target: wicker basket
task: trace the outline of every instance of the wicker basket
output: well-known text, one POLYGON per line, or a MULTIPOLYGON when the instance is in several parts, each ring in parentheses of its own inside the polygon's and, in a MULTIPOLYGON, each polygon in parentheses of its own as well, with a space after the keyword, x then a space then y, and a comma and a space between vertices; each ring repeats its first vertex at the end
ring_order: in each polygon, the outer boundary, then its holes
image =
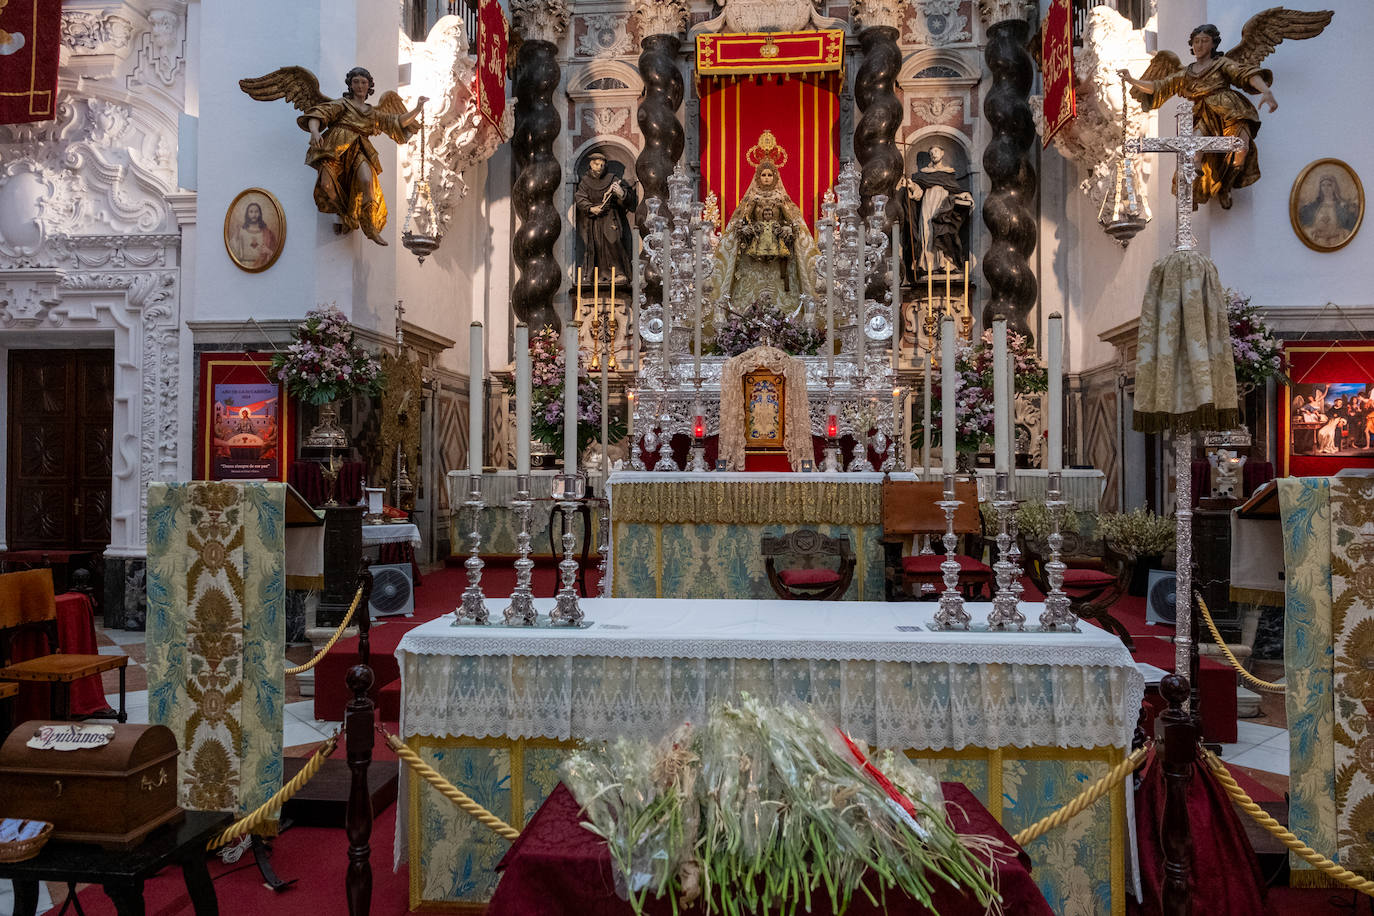
POLYGON ((27 839, 0 843, 0 863, 13 863, 23 861, 37 856, 41 849, 50 837, 54 829, 53 824, 45 822, 39 833, 35 836, 27 839))

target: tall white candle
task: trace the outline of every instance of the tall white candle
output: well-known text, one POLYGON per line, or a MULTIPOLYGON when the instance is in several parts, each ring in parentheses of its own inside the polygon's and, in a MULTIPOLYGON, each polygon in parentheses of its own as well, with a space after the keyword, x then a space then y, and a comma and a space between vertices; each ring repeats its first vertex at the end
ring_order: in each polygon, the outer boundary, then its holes
POLYGON ((484 454, 483 441, 484 414, 483 407, 485 371, 484 364, 484 330, 481 322, 473 321, 470 327, 470 370, 469 393, 469 474, 478 474, 482 472, 484 454))
POLYGON ((701 378, 701 358, 704 290, 703 292, 702 245, 704 235, 699 226, 697 231, 693 233, 693 259, 695 311, 693 344, 694 366, 694 378, 701 378))
POLYGON ((639 325, 640 319, 640 297, 642 293, 642 270, 640 258, 641 240, 639 229, 632 229, 631 261, 632 278, 631 319, 627 332, 631 337, 631 371, 637 371, 639 365, 640 349, 639 325))
POLYGON ((1010 380, 1008 375, 1007 323, 1005 317, 997 316, 993 322, 994 423, 994 438, 995 472, 1000 473, 1009 473, 1011 469, 1010 380))
POLYGON ((1048 406, 1048 456, 1047 471, 1061 471, 1063 466, 1063 321, 1059 312, 1049 315, 1047 340, 1048 406))
MULTIPOLYGON (((602 474, 609 474, 610 467, 609 458, 609 412, 608 367, 615 349, 613 335, 609 335, 609 320, 615 305, 614 296, 616 269, 612 266, 611 275, 611 296, 602 319, 602 333, 607 335, 607 343, 601 355, 600 371, 600 405, 601 415, 600 430, 602 449, 602 474)), ((599 338, 595 345, 600 352, 602 348, 599 338)))
POLYGON ((564 352, 565 364, 564 387, 564 475, 572 475, 576 473, 577 455, 578 400, 577 395, 578 375, 579 323, 572 320, 564 326, 564 352))
MULTIPOLYGON (((903 306, 901 288, 900 255, 901 231, 899 226, 895 221, 892 226, 891 278, 890 282, 894 324, 899 327, 902 320, 902 314, 903 306)), ((894 335, 891 350, 891 365, 895 369, 897 365, 899 345, 894 335)))
POLYGON ((945 474, 952 474, 955 470, 955 457, 957 448, 956 403, 956 393, 957 377, 955 369, 955 324, 952 317, 947 316, 942 319, 940 334, 942 368, 942 469, 945 474))
POLYGON ((516 468, 517 474, 530 474, 531 409, 532 385, 528 325, 522 323, 516 325, 515 334, 516 364, 516 425, 517 455, 516 468))
POLYGON ((855 321, 856 330, 855 341, 855 357, 856 374, 854 382, 855 388, 861 384, 864 372, 864 360, 865 346, 864 323, 867 282, 866 252, 867 248, 865 220, 861 217, 857 221, 858 236, 856 273, 857 281, 855 295, 856 310, 855 321))
POLYGON ((923 369, 923 396, 922 407, 923 441, 921 457, 922 478, 930 467, 931 436, 933 432, 931 411, 932 403, 932 368, 931 364, 934 350, 932 346, 925 354, 923 369))
POLYGON ((827 376, 833 377, 835 348, 834 343, 834 314, 837 296, 837 290, 835 284, 835 272, 836 268, 835 249, 836 238, 834 221, 832 217, 827 228, 826 274, 827 279, 826 320, 826 360, 827 376))

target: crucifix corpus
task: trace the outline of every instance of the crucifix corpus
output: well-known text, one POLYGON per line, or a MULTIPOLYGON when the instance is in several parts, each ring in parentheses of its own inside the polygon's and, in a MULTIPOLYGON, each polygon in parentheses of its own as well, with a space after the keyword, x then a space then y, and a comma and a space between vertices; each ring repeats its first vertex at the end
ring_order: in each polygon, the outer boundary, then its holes
POLYGON ((1155 262, 1147 285, 1138 330, 1137 392, 1132 426, 1141 432, 1173 431, 1176 479, 1176 673, 1187 675, 1195 686, 1197 673, 1191 669, 1193 646, 1191 565, 1192 561, 1191 481, 1192 431, 1196 429, 1226 429, 1239 423, 1232 351, 1224 292, 1214 263, 1198 250, 1192 227, 1194 182, 1198 174, 1198 154, 1233 152, 1247 147, 1244 137, 1194 135, 1191 105, 1184 100, 1177 108, 1177 137, 1140 137, 1124 142, 1127 155, 1151 152, 1172 153, 1178 156, 1176 188, 1177 220, 1174 252, 1155 262), (1203 353, 1188 342, 1200 339, 1204 342, 1203 353))

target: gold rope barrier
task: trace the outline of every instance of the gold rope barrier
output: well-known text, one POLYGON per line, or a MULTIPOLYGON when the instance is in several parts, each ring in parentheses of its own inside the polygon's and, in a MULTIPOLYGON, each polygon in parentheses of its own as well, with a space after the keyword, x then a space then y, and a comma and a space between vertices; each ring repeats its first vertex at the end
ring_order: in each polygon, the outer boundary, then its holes
POLYGON ((268 818, 293 796, 316 774, 336 748, 340 733, 336 732, 317 748, 316 752, 299 773, 270 798, 250 814, 233 823, 209 842, 206 849, 212 851, 243 835, 250 833, 268 818))
POLYGON ((426 781, 463 811, 471 815, 483 825, 505 839, 513 840, 519 837, 520 832, 496 816, 464 793, 426 763, 398 737, 378 727, 378 731, 384 738, 387 744, 397 755, 404 762, 426 781))
POLYGON ((1269 815, 1243 791, 1222 762, 1213 752, 1204 749, 1203 754, 1210 769, 1235 803, 1267 831, 1297 855, 1320 871, 1351 888, 1367 895, 1374 896, 1374 882, 1348 870, 1307 846, 1269 815))
POLYGON ((1093 804, 1109 791, 1120 783, 1142 763, 1151 745, 1146 744, 1132 753, 1101 778, 1056 811, 1019 832, 1012 837, 1018 845, 1023 847, 1052 829, 1061 826, 1093 804))
POLYGON ((1213 620, 1209 610, 1200 593, 1195 591, 1195 597, 1209 630, 1215 642, 1233 667, 1241 676, 1243 680, 1260 690, 1275 693, 1284 693, 1286 689, 1285 685, 1264 681, 1256 677, 1242 666, 1222 638, 1213 620))
POLYGON ((360 586, 356 592, 352 603, 341 623, 329 640, 314 657, 302 665, 286 668, 284 673, 290 675, 296 675, 307 671, 316 666, 341 638, 360 602, 364 589, 360 586))

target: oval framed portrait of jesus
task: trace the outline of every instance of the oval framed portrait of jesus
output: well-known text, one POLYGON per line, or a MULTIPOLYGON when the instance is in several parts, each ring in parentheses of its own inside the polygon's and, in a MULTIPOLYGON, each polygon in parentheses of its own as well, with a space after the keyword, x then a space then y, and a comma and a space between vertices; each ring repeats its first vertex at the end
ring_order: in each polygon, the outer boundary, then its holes
POLYGON ((246 272, 254 273, 268 270, 275 262, 283 249, 286 232, 286 220, 279 201, 269 192, 260 188, 249 188, 236 196, 226 212, 224 228, 224 241, 228 255, 235 265, 246 272))

